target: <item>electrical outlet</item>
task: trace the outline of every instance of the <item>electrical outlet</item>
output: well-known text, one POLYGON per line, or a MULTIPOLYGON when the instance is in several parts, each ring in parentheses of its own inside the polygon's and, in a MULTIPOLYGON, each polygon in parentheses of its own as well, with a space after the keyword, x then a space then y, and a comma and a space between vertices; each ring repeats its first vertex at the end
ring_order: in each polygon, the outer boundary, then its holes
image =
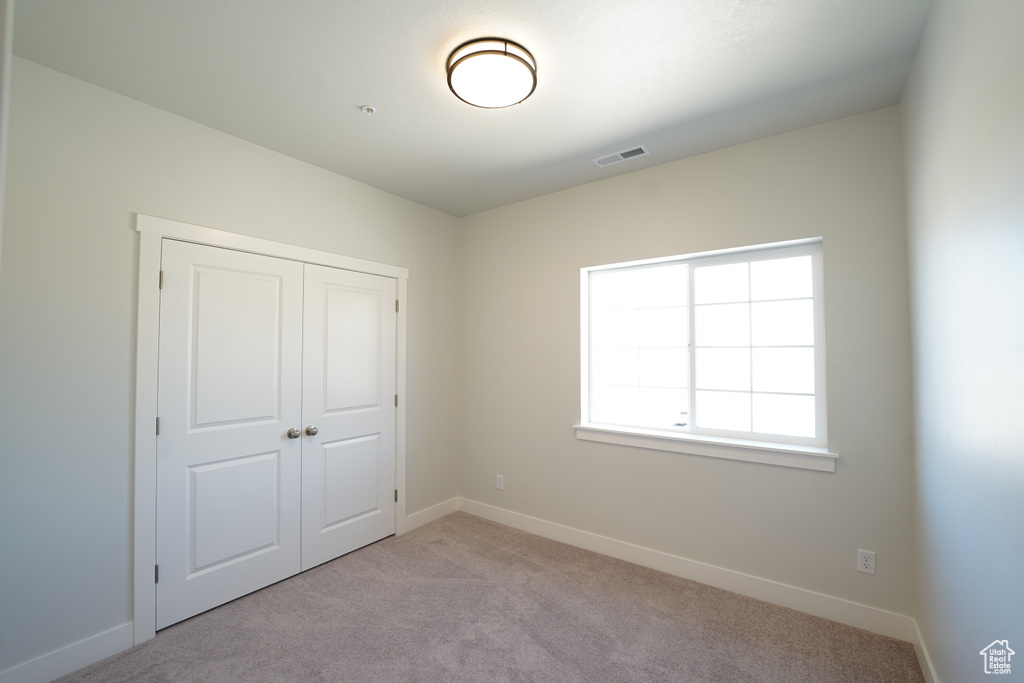
POLYGON ((857 554, 857 571, 872 575, 875 575, 875 552, 866 550, 858 549, 857 554))
POLYGON ((498 474, 497 476, 496 474, 496 488, 500 490, 504 489, 503 475, 498 474))

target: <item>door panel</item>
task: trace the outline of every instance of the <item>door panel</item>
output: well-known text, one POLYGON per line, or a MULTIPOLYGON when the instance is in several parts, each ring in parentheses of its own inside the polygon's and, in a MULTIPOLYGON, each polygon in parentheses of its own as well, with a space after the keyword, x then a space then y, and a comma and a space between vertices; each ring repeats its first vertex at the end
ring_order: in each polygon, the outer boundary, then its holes
POLYGON ((323 374, 324 393, 324 414, 364 408, 378 408, 381 398, 381 360, 380 356, 382 296, 380 292, 329 287, 323 290, 325 300, 323 310, 324 320, 324 351, 326 368, 323 374))
POLYGON ((161 430, 157 440, 157 559, 161 574, 157 589, 157 628, 161 628, 296 573, 300 565, 301 444, 286 437, 288 428, 301 426, 302 263, 192 244, 163 240, 158 404, 161 430))
POLYGON ((380 434, 373 435, 323 444, 321 456, 323 465, 324 491, 324 511, 322 531, 347 523, 361 516, 377 512, 380 465, 380 434))
POLYGON ((225 423, 279 418, 280 402, 280 339, 281 327, 280 276, 254 273, 228 272, 196 267, 193 272, 193 330, 193 427, 208 426, 225 423))
POLYGON ((309 568, 394 533, 395 393, 396 283, 394 279, 306 264, 304 329, 303 424, 318 427, 317 436, 303 436, 302 501, 302 569, 309 568), (322 364, 309 361, 323 358, 322 364))
POLYGON ((277 522, 280 516, 280 451, 189 467, 193 510, 191 514, 194 531, 190 562, 190 575, 211 569, 220 564, 280 546, 280 532, 277 522))

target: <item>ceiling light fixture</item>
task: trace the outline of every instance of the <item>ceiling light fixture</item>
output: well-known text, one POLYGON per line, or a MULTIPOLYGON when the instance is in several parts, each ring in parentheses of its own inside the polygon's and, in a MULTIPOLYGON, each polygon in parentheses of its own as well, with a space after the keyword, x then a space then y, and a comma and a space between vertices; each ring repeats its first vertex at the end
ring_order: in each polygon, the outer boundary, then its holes
POLYGON ((485 108, 502 108, 517 104, 528 98, 536 89, 536 63, 531 53, 519 44, 500 38, 483 38, 462 44, 450 54, 447 64, 447 78, 449 87, 458 98, 474 106, 485 108))

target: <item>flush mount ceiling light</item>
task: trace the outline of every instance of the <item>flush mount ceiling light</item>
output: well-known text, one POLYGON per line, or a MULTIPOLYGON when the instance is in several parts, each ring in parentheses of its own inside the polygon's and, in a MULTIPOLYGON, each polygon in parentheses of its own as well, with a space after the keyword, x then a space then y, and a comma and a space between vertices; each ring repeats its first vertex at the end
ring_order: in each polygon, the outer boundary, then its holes
POLYGON ((474 106, 485 108, 501 108, 520 103, 531 95, 536 87, 536 63, 532 55, 522 46, 508 40, 495 38, 487 38, 469 41, 455 49, 447 60, 447 78, 449 87, 458 98, 474 106))

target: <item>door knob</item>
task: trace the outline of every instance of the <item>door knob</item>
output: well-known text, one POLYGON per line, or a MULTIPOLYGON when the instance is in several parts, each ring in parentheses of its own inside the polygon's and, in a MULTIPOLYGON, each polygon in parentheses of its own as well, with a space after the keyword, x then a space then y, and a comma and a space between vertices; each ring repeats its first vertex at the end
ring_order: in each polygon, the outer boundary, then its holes
POLYGON ((318 434, 318 429, 315 425, 310 425, 306 427, 305 432, 308 436, 314 436, 318 434))
POLYGON ((292 428, 288 430, 287 435, 289 439, 296 439, 301 436, 301 432, 296 428, 292 428))

